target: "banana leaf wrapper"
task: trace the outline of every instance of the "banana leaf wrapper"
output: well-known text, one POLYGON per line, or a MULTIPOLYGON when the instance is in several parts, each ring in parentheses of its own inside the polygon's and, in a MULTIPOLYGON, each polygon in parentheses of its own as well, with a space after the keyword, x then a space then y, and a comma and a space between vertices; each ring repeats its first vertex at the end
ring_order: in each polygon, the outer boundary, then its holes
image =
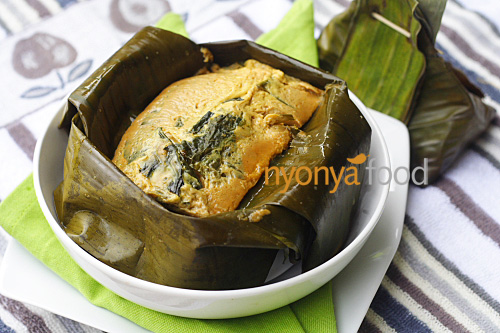
MULTIPOLYGON (((397 1, 367 0, 353 1, 347 10, 333 19, 324 29, 318 41, 319 54, 321 67, 337 75, 348 82, 350 87, 367 106, 388 114, 408 125, 411 143, 411 167, 427 167, 427 174, 416 172, 415 184, 425 186, 436 180, 457 158, 467 145, 484 131, 494 116, 494 109, 482 102, 483 93, 469 81, 464 74, 455 69, 440 56, 434 46, 435 35, 439 27, 440 18, 437 14, 429 15, 433 8, 427 8, 427 17, 419 3, 413 0, 397 1), (378 14, 410 34, 409 38, 374 17, 374 13, 378 14)), ((444 4, 428 2, 426 6, 435 6, 444 10, 444 4)))
POLYGON ((347 10, 333 19, 324 29, 318 40, 320 67, 337 75, 348 82, 350 88, 363 102, 367 106, 390 115, 406 123, 409 121, 416 94, 418 93, 418 83, 425 71, 425 57, 418 49, 418 37, 423 27, 415 17, 414 12, 417 6, 417 2, 413 0, 392 1, 378 0, 360 0, 353 1, 347 10), (373 13, 381 15, 386 19, 403 28, 410 34, 409 38, 374 18, 373 13))
MULTIPOLYGON (((322 166, 339 168, 352 166, 346 159, 369 151, 371 130, 365 119, 348 97, 345 83, 335 76, 248 41, 213 43, 198 45, 183 37, 157 28, 147 27, 139 32, 70 95, 60 127, 70 131, 64 165, 64 180, 54 192, 56 207, 61 226, 72 239, 97 259, 125 273, 152 282, 181 288, 215 290, 253 287, 264 284, 278 252, 283 250, 291 262, 302 260, 306 269, 313 268, 334 256, 340 250, 348 232, 350 221, 356 209, 361 189, 360 185, 342 186, 333 194, 329 193, 335 185, 331 176, 327 185, 324 173, 319 173, 318 185, 299 185, 295 179, 283 195, 285 183, 266 185, 263 178, 247 195, 237 210, 204 218, 186 216, 170 211, 144 193, 110 161, 120 138, 136 116, 169 84, 194 74, 207 65, 199 48, 207 47, 214 56, 214 62, 222 66, 252 58, 282 70, 288 74, 327 90, 325 101, 302 129, 308 134, 307 139, 298 136, 291 143, 290 149, 274 159, 272 164, 288 171, 295 165, 311 168, 322 166), (248 215, 262 209, 268 209, 270 213, 257 222, 250 222, 248 215)), ((358 179, 363 180, 364 168, 359 170, 358 179)))
POLYGON ((481 101, 484 95, 479 88, 470 82, 464 74, 442 58, 434 47, 429 35, 425 33, 420 38, 420 46, 426 57, 426 68, 422 85, 412 117, 408 126, 411 143, 411 168, 428 166, 427 180, 422 173, 416 173, 415 183, 419 185, 426 185, 433 182, 452 165, 466 147, 486 130, 495 115, 495 109, 481 101))

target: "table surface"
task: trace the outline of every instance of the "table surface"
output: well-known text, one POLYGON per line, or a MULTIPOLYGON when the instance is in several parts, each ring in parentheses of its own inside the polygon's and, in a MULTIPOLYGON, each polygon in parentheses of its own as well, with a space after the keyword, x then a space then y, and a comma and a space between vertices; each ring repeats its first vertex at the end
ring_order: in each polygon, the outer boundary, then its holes
MULTIPOLYGON (((262 33, 274 28, 293 3, 287 0, 233 0, 229 1, 199 0, 189 2, 178 0, 133 1, 117 0, 0 0, 0 147, 0 200, 5 199, 18 184, 31 173, 33 152, 36 141, 63 97, 77 86, 83 78, 94 70, 141 27, 155 22, 164 12, 173 11, 182 15, 191 38, 197 42, 236 39, 255 39, 262 33)), ((500 331, 500 209, 499 200, 500 178, 500 119, 498 115, 485 134, 475 141, 437 183, 424 189, 410 186, 406 216, 401 243, 364 320, 360 330, 366 332, 395 330, 399 332, 430 331, 500 331)), ((500 3, 496 0, 449 0, 436 43, 445 58, 461 70, 486 93, 486 101, 498 111, 500 100, 500 3)), ((97 330, 29 304, 24 304, 0 295, 0 331, 93 332, 97 330)), ((315 0, 316 37, 332 17, 343 11, 349 0, 315 0)), ((0 234, 0 260, 6 248, 6 238, 0 234)))

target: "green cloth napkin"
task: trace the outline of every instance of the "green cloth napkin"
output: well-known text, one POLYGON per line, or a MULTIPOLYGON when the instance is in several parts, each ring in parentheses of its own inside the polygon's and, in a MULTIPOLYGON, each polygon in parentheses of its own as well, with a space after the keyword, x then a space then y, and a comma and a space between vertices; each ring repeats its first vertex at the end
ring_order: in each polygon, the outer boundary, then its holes
POLYGON ((189 38, 189 36, 187 32, 183 21, 181 16, 175 13, 171 12, 170 12, 166 14, 156 23, 156 25, 155 26, 181 35, 187 38, 189 38))
MULTIPOLYGON (((48 267, 78 290, 93 304, 110 310, 154 332, 238 332, 246 331, 263 332, 336 332, 336 324, 332 299, 331 283, 327 284, 312 294, 290 305, 263 314, 242 318, 219 320, 201 320, 184 318, 165 314, 145 308, 122 298, 98 283, 78 266, 61 245, 47 222, 38 204, 31 175, 6 199, 0 205, 0 225, 48 267)), ((301 48, 311 44, 306 39, 314 41, 313 31, 312 4, 311 0, 298 0, 276 29, 262 36, 265 45, 283 52, 281 39, 297 40, 296 46, 301 48), (300 27, 309 27, 308 33, 296 31, 290 20, 300 27), (276 39, 273 35, 282 37, 276 39)), ((182 21, 178 15, 169 13, 159 21, 159 26, 182 34, 187 35, 182 21)), ((317 62, 317 52, 315 47, 308 47, 310 53, 305 52, 305 48, 298 53, 292 55, 303 61, 317 62)))
POLYGON ((275 50, 313 66, 318 67, 319 65, 317 46, 314 36, 314 15, 313 4, 311 0, 296 0, 291 8, 275 29, 261 35, 256 41, 259 44, 275 50))

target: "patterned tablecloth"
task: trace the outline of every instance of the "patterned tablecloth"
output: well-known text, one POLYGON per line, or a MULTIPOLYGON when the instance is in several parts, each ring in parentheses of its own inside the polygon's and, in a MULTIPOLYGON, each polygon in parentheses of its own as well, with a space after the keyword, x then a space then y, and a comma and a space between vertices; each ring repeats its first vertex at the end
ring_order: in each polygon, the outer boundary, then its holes
MULTIPOLYGON (((64 96, 71 91, 141 27, 155 22, 164 12, 171 11, 181 14, 191 37, 197 42, 233 39, 255 39, 262 33, 274 28, 293 3, 287 0, 198 0, 194 1, 170 0, 94 0, 88 1, 66 0, 0 0, 0 200, 4 199, 32 170, 34 144, 64 96)), ((411 332, 422 331, 487 332, 500 331, 500 119, 498 115, 487 132, 475 142, 437 183, 425 189, 410 186, 407 211, 401 244, 362 324, 361 331, 394 331, 411 332)), ((466 73, 487 95, 487 102, 498 110, 500 105, 500 2, 496 0, 449 0, 436 43, 444 57, 466 73)), ((28 304, 23 304, 0 295, 0 332, 89 332, 93 329, 28 304)), ((350 2, 346 0, 315 0, 316 36, 333 16, 341 12, 350 2)), ((0 236, 0 258, 5 250, 7 237, 0 236)))

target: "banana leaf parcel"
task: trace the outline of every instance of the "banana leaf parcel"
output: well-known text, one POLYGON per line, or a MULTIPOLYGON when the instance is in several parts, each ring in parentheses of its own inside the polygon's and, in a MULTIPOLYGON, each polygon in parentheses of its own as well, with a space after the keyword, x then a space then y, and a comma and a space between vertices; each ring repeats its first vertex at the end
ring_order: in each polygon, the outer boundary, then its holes
MULTIPOLYGON (((293 167, 332 167, 336 170, 353 165, 346 158, 369 152, 371 130, 365 119, 348 97, 345 83, 335 76, 248 41, 223 42, 198 45, 178 34, 147 26, 138 33, 98 69, 69 96, 61 127, 70 131, 64 165, 64 180, 54 192, 57 211, 61 226, 72 239, 93 256, 124 273, 152 282, 182 288, 215 290, 253 287, 264 284, 278 252, 283 250, 291 262, 301 260, 305 269, 311 269, 331 258, 342 248, 360 195, 361 185, 340 186, 336 193, 330 194, 335 182, 323 172, 319 173, 318 184, 301 185, 303 178, 293 179, 286 194, 282 194, 284 183, 259 181, 244 198, 237 210, 201 218, 182 215, 169 210, 143 192, 110 161, 121 136, 138 114, 169 84, 193 75, 206 66, 200 47, 209 48, 216 64, 224 66, 252 58, 277 68, 288 74, 326 90, 325 101, 302 130, 309 135, 295 137, 286 151, 272 160, 271 166, 283 167, 288 175, 293 167), (257 222, 250 222, 249 215, 264 208, 272 212, 257 222)), ((358 178, 363 179, 364 169, 359 169, 358 178)))
POLYGON ((421 178, 415 179, 417 185, 426 185, 436 180, 457 158, 466 146, 486 129, 494 115, 494 109, 482 102, 483 93, 469 81, 463 73, 455 69, 440 56, 434 45, 445 4, 443 0, 427 1, 406 0, 400 1, 370 0, 355 0, 345 12, 333 18, 323 31, 318 41, 320 67, 337 75, 348 82, 349 86, 367 106, 388 114, 408 125, 411 142, 411 167, 428 166, 428 179, 424 179, 421 174, 416 174, 421 178))

